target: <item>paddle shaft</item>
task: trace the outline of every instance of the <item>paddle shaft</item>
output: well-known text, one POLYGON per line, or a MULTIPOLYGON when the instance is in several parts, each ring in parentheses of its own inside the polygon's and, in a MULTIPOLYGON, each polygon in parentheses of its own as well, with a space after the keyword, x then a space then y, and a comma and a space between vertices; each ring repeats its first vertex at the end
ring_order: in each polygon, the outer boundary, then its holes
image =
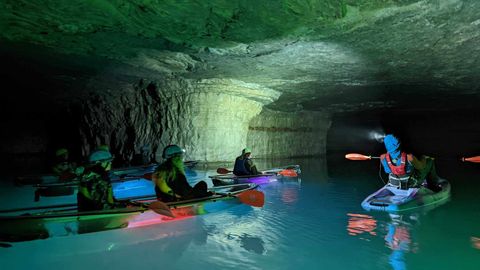
MULTIPOLYGON (((380 157, 363 155, 363 154, 354 153, 350 153, 345 155, 345 158, 351 160, 365 160, 376 159, 380 159, 380 157)), ((480 163, 480 156, 475 156, 471 157, 462 157, 460 160, 464 162, 480 163)), ((445 158, 439 157, 441 158, 436 158, 434 159, 445 160, 454 160, 449 158, 445 158)), ((454 159, 457 160, 459 159, 454 159)))

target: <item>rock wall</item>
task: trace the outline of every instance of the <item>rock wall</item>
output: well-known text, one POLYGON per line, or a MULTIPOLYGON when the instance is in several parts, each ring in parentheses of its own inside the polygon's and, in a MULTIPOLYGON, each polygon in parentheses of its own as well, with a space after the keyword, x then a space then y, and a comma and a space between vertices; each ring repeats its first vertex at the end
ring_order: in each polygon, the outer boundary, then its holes
POLYGON ((260 112, 264 104, 269 103, 278 98, 278 93, 268 89, 261 89, 254 85, 232 80, 187 80, 176 77, 147 82, 142 80, 133 85, 123 85, 122 95, 105 94, 97 94, 84 103, 81 115, 80 128, 82 150, 84 157, 99 145, 104 144, 109 145, 117 160, 124 164, 135 163, 141 157, 147 155, 150 160, 161 161, 162 149, 169 144, 177 144, 186 149, 186 159, 206 161, 221 161, 230 160, 247 141, 248 124, 252 118, 260 112))
POLYGON ((254 156, 260 158, 274 158, 303 157, 324 155, 326 152, 326 140, 327 132, 331 124, 330 115, 319 112, 308 112, 304 111, 291 113, 274 111, 265 108, 260 114, 252 119, 249 125, 247 141, 248 146, 252 149, 254 156))

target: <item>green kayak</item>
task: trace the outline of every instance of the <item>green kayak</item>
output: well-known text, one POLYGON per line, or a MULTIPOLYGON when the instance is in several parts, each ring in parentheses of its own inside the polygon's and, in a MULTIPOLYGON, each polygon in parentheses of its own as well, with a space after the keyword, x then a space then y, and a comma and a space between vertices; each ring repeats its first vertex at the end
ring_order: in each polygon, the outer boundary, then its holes
POLYGON ((394 181, 400 178, 389 177, 389 182, 383 187, 366 198, 360 205, 366 210, 384 211, 392 213, 399 213, 421 209, 442 204, 448 201, 450 197, 451 186, 447 180, 443 179, 439 180, 439 190, 434 191, 424 186, 416 188, 402 188, 397 184, 402 181, 394 181))
POLYGON ((78 212, 75 204, 7 210, 0 211, 0 242, 11 242, 26 241, 53 237, 96 232, 129 227, 138 227, 160 223, 190 216, 199 215, 224 209, 229 206, 241 203, 245 203, 255 206, 263 206, 263 193, 253 190, 258 186, 254 184, 243 184, 211 189, 216 193, 209 197, 166 203, 175 217, 169 217, 149 208, 159 202, 153 199, 129 201, 138 206, 131 206, 106 210, 83 212, 78 212), (255 198, 259 193, 261 198, 255 198), (262 199, 261 202, 254 201, 262 199))

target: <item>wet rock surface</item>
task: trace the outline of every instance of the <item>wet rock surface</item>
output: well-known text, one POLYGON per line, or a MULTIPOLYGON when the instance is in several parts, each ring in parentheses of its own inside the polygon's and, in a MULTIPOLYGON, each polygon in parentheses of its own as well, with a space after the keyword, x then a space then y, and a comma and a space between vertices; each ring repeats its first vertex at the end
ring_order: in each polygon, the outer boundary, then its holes
POLYGON ((310 156, 324 153, 327 131, 333 117, 368 112, 380 117, 382 111, 394 111, 401 115, 429 114, 440 111, 442 116, 460 110, 463 115, 474 115, 478 109, 480 84, 479 79, 480 3, 474 0, 314 1, 239 2, 215 1, 189 3, 129 1, 61 2, 45 0, 41 1, 3 1, 0 5, 0 49, 6 85, 12 85, 8 92, 2 93, 3 106, 0 113, 5 128, 15 131, 1 135, 3 156, 49 157, 56 147, 68 145, 79 160, 100 144, 108 144, 121 164, 132 163, 143 149, 147 149, 152 160, 158 160, 162 148, 169 143, 179 143, 187 149, 188 158, 211 161, 232 160, 245 145, 254 145, 260 156, 310 156), (281 145, 289 143, 288 150, 281 150, 281 145))

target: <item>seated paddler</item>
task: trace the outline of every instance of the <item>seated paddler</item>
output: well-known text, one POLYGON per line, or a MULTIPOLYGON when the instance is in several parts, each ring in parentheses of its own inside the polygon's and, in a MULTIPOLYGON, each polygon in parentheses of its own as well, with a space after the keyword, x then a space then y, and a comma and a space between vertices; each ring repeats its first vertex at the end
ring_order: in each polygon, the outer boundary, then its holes
POLYGON ((113 195, 112 187, 109 175, 111 168, 113 157, 110 152, 102 150, 96 150, 88 157, 88 165, 85 169, 81 178, 77 195, 78 211, 88 211, 110 209, 114 208, 116 205, 113 195))
POLYGON ((212 194, 208 189, 206 182, 202 181, 198 182, 193 188, 188 182, 185 173, 185 169, 183 159, 185 150, 177 145, 170 145, 164 148, 162 157, 166 160, 157 167, 156 171, 152 175, 152 179, 155 185, 155 192, 158 200, 165 202, 169 202, 211 196, 212 194))
POLYGON ((260 174, 256 167, 251 158, 251 153, 252 151, 248 148, 244 148, 241 155, 236 158, 233 173, 238 176, 251 175, 256 175, 260 174))
POLYGON ((405 188, 417 188, 421 186, 425 183, 429 189, 437 192, 440 188, 438 184, 439 178, 436 173, 434 158, 424 155, 422 155, 418 158, 412 154, 409 154, 401 150, 401 141, 395 136, 391 134, 385 136, 384 143, 387 153, 381 155, 380 160, 385 172, 391 177, 395 179, 402 179, 406 182, 400 187, 405 188))

